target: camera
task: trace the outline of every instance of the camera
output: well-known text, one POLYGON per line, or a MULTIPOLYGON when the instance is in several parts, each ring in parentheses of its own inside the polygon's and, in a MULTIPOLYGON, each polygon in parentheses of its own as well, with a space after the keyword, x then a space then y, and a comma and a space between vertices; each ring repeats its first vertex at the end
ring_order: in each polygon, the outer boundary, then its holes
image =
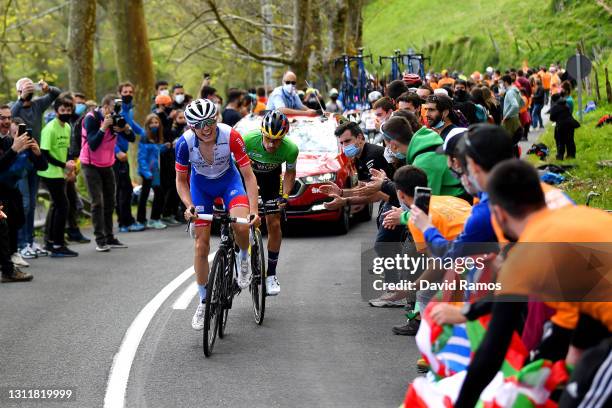
POLYGON ((113 110, 113 112, 111 115, 113 122, 113 126, 115 126, 119 128, 123 128, 126 124, 126 121, 123 115, 121 115, 122 104, 122 100, 120 99, 115 99, 113 110))

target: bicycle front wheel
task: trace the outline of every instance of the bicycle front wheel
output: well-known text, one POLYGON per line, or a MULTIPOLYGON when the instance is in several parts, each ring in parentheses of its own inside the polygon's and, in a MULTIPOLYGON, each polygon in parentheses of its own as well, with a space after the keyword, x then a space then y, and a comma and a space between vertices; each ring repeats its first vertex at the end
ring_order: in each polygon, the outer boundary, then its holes
POLYGON ((208 282, 208 293, 205 305, 204 325, 203 336, 203 345, 205 357, 209 357, 212 353, 218 330, 220 317, 222 312, 224 271, 226 261, 225 250, 220 248, 215 255, 209 275, 208 282))
POLYGON ((251 265, 253 276, 250 288, 253 305, 253 312, 255 321, 259 326, 263 322, 265 310, 266 289, 265 282, 266 278, 265 263, 265 256, 262 236, 259 229, 254 229, 254 244, 251 249, 251 265))

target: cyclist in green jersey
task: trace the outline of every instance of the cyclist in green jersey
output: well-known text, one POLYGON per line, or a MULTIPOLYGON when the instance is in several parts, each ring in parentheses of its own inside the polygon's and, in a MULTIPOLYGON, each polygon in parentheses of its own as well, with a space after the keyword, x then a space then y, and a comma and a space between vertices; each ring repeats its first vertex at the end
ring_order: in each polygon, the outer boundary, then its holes
POLYGON ((277 109, 269 112, 263 117, 261 129, 252 131, 244 135, 244 139, 246 151, 251 160, 251 164, 255 174, 259 188, 259 193, 264 204, 264 211, 268 232, 268 263, 266 283, 267 295, 274 296, 280 292, 280 286, 276 274, 276 268, 282 239, 280 211, 286 206, 290 192, 294 185, 296 174, 296 163, 299 152, 297 145, 285 137, 289 129, 289 122, 286 116, 277 109), (282 163, 286 163, 285 174, 282 178, 282 163))

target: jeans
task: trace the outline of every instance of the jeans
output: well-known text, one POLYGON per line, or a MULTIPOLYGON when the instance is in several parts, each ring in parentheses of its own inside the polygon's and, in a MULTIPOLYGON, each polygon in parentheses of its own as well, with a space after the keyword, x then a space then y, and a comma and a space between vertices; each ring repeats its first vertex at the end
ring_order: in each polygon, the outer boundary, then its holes
POLYGON ((112 167, 100 167, 83 164, 82 168, 85 178, 91 201, 91 212, 95 238, 98 245, 104 245, 106 241, 113 238, 113 220, 112 218, 115 206, 115 179, 112 167))
POLYGON ((543 128, 543 122, 541 114, 542 108, 543 110, 543 105, 539 104, 534 104, 533 108, 532 109, 532 125, 534 129, 539 126, 543 128))
POLYGON ((142 188, 140 194, 138 206, 137 219, 139 223, 146 223, 147 218, 146 215, 146 210, 149 193, 152 187, 154 192, 154 196, 152 209, 150 219, 153 220, 159 220, 162 212, 164 201, 164 193, 160 185, 156 186, 152 186, 152 180, 143 178, 142 188))
POLYGON ((68 200, 66 194, 66 184, 64 178, 44 178, 43 176, 42 180, 47 187, 51 196, 52 203, 52 207, 50 210, 50 215, 47 219, 48 227, 48 240, 55 245, 65 245, 64 236, 65 228, 68 210, 68 200))
POLYGON ((0 269, 3 276, 9 277, 14 274, 14 266, 11 261, 11 257, 12 253, 10 249, 9 236, 10 235, 8 222, 7 219, 0 219, 0 269))
POLYGON ((131 204, 133 189, 129 173, 129 162, 122 162, 117 160, 113 166, 113 170, 116 178, 116 209, 118 217, 118 221, 119 227, 127 227, 134 224, 135 220, 131 212, 131 204))
POLYGON ((66 194, 68 202, 67 221, 68 231, 78 231, 79 229, 78 221, 79 205, 79 198, 76 189, 76 182, 70 181, 66 181, 66 194))
MULTIPOLYGON (((402 240, 406 231, 406 227, 403 225, 399 225, 394 229, 388 229, 383 227, 382 223, 383 219, 382 214, 392 208, 391 204, 385 203, 381 204, 381 208, 377 219, 378 229, 374 246, 376 254, 380 257, 391 258, 402 253, 402 240)), ((388 283, 395 282, 399 282, 401 279, 400 272, 393 268, 391 269, 385 269, 384 276, 384 281, 388 283)))
POLYGON ((23 205, 25 217, 25 222, 18 232, 18 246, 20 249, 34 242, 34 217, 39 186, 39 179, 35 169, 32 169, 18 182, 17 186, 23 197, 23 205))

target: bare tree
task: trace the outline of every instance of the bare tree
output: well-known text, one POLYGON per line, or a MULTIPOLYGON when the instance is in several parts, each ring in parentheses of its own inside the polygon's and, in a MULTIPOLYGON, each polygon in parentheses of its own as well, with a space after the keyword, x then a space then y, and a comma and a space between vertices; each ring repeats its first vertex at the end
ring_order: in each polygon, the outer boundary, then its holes
POLYGON ((96 95, 94 60, 94 40, 96 28, 96 0, 71 0, 70 5, 67 46, 67 54, 69 61, 69 90, 83 92, 89 99, 95 99, 96 95))

